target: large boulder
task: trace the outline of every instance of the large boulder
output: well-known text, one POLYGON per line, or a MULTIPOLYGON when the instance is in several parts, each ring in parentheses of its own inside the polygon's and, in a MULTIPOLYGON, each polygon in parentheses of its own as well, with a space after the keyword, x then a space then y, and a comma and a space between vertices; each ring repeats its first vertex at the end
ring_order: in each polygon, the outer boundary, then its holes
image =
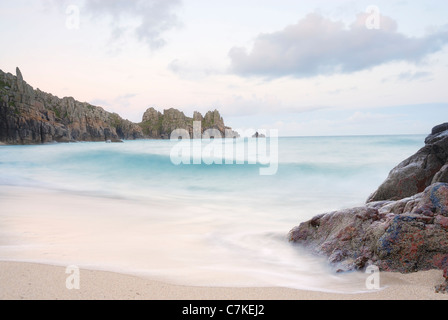
POLYGON ((337 211, 317 216, 290 231, 289 238, 291 242, 298 244, 319 255, 327 257, 329 263, 338 271, 361 270, 372 264, 378 266, 381 270, 407 273, 421 270, 440 269, 444 270, 445 283, 435 288, 439 292, 448 290, 448 166, 447 162, 448 142, 448 133, 446 124, 434 128, 433 132, 426 140, 426 146, 392 170, 388 178, 372 196, 365 206, 337 211))
POLYGON ((444 166, 448 164, 448 124, 444 124, 436 127, 432 130, 432 134, 425 139, 425 146, 414 155, 405 160, 392 170, 388 177, 380 187, 369 197, 368 202, 387 200, 397 200, 405 198, 424 191, 426 187, 436 182, 448 182, 446 168, 444 166))
POLYGON ((407 273, 421 270, 448 269, 448 183, 436 183, 427 188, 424 192, 398 201, 390 201, 372 202, 362 207, 343 210, 317 216, 290 231, 289 235, 290 241, 299 244, 317 254, 327 257, 329 262, 335 269, 340 271, 361 270, 371 264, 378 266, 381 270, 407 273))

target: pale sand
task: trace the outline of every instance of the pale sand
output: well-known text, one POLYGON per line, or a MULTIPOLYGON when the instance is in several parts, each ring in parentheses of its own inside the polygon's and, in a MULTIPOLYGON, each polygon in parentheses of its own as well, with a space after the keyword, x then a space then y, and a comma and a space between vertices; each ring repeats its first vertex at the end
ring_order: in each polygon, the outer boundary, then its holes
POLYGON ((66 280, 68 276, 65 272, 66 268, 47 265, 17 262, 0 262, 0 300, 17 300, 21 299, 32 300, 145 300, 336 300, 398 300, 430 300, 435 299, 448 300, 448 295, 434 293, 434 286, 441 283, 442 277, 442 271, 429 271, 406 275, 394 273, 380 273, 381 287, 387 287, 374 292, 355 294, 342 294, 295 290, 286 288, 226 288, 204 287, 191 287, 168 284, 140 277, 102 271, 80 270, 80 290, 67 290, 66 285, 66 280))

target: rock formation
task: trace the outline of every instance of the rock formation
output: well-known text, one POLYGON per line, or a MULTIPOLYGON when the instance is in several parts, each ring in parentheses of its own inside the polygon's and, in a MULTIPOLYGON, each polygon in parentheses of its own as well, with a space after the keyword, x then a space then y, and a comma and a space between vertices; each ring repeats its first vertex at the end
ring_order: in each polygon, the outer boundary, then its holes
POLYGON ((217 110, 208 112, 203 118, 202 114, 196 111, 194 113, 192 118, 188 117, 182 112, 174 108, 164 110, 163 114, 153 108, 149 108, 144 114, 142 119, 142 123, 139 124, 142 129, 145 136, 155 139, 169 139, 172 131, 176 129, 184 129, 189 132, 190 137, 193 137, 193 125, 194 121, 201 121, 201 130, 200 135, 209 129, 217 129, 220 133, 221 137, 233 138, 234 137, 239 137, 239 134, 230 128, 225 126, 223 119, 217 110))
POLYGON ((448 182, 448 175, 447 168, 442 169, 446 164, 448 160, 448 123, 438 126, 433 129, 431 135, 426 138, 424 147, 415 154, 401 163, 390 172, 389 176, 386 180, 370 197, 368 201, 397 200, 422 192, 430 185, 437 182, 448 182))
POLYGON ((15 77, 11 73, 6 74, 0 70, 0 142, 8 144, 37 144, 51 142, 92 141, 117 141, 121 139, 136 139, 143 138, 143 132, 139 126, 127 120, 122 119, 118 114, 106 112, 103 108, 80 102, 71 97, 59 98, 38 89, 35 90, 23 80, 22 72, 17 68, 15 77))
POLYGON ((260 132, 256 132, 253 136, 252 134, 252 138, 258 138, 256 139, 261 138, 265 138, 267 137, 263 134, 258 133, 260 132))
POLYGON ((21 71, 17 67, 15 76, 0 70, 0 144, 37 144, 53 142, 97 141, 118 142, 122 140, 129 140, 150 138, 161 139, 169 139, 171 132, 176 129, 187 129, 193 137, 193 120, 202 122, 202 131, 212 128, 218 129, 224 137, 227 128, 235 137, 240 135, 224 126, 224 122, 218 111, 208 112, 204 117, 196 111, 191 119, 187 117, 181 112, 175 109, 165 110, 163 114, 150 107, 144 114, 142 123, 138 124, 122 119, 118 114, 108 112, 101 108, 84 102, 80 102, 71 97, 60 98, 33 88, 24 81, 21 71))
POLYGON ((448 184, 446 179, 448 175, 448 125, 437 126, 426 140, 426 146, 392 170, 386 181, 370 199, 365 206, 319 215, 295 228, 289 232, 290 241, 305 247, 316 254, 326 256, 330 264, 339 271, 361 270, 372 264, 378 266, 380 270, 407 273, 421 270, 438 269, 444 270, 445 283, 437 288, 437 291, 445 291, 448 284, 448 184))

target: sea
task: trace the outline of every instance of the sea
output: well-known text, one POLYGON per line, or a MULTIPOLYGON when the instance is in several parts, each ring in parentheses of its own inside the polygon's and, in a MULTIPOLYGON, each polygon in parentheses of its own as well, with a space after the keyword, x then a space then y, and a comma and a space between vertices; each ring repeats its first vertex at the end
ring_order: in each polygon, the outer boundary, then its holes
POLYGON ((323 259, 288 241, 288 231, 316 215, 350 207, 361 206, 385 179, 392 168, 424 146, 424 135, 393 136, 289 137, 252 139, 248 138, 196 141, 142 140, 119 143, 94 142, 29 146, 0 146, 0 260, 30 262, 126 273, 179 285, 221 287, 280 287, 328 292, 358 293, 366 291, 367 274, 361 272, 337 273, 323 259))

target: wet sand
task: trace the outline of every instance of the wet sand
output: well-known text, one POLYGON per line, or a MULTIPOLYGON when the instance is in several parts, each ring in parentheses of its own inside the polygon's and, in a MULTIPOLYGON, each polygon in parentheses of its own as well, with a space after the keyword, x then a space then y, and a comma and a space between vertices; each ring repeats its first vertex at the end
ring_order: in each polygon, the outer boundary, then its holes
POLYGON ((0 262, 0 299, 5 300, 146 300, 448 300, 448 295, 434 293, 434 287, 442 282, 442 271, 434 270, 405 275, 396 273, 380 273, 381 289, 366 293, 346 294, 319 292, 276 287, 272 288, 229 288, 182 286, 155 281, 147 278, 110 272, 81 269, 79 275, 79 289, 67 290, 66 281, 72 274, 66 274, 66 268, 58 266, 18 262, 0 262))

